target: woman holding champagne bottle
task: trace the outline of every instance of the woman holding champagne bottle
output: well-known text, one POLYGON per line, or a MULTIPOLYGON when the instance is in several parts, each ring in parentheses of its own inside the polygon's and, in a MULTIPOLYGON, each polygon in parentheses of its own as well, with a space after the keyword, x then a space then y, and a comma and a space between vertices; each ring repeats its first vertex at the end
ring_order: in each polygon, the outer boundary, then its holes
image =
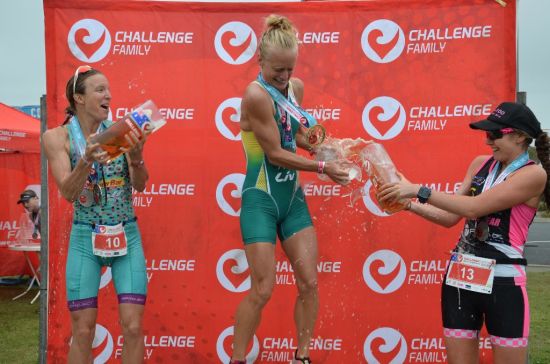
POLYGON ((128 147, 120 149, 124 154, 107 164, 109 157, 106 151, 101 150, 99 144, 90 142, 90 137, 113 124, 108 119, 111 96, 108 79, 101 72, 88 66, 80 66, 67 82, 66 95, 69 105, 66 110, 67 118, 61 126, 48 130, 43 137, 45 151, 53 177, 63 197, 73 203, 74 211, 66 268, 66 283, 68 306, 71 315, 72 341, 68 356, 68 363, 83 363, 92 361, 92 343, 94 338, 97 315, 97 300, 102 266, 110 266, 119 303, 119 312, 124 344, 122 355, 122 363, 138 363, 143 361, 144 351, 142 320, 147 288, 145 261, 140 234, 132 204, 132 188, 143 192, 148 176, 142 153, 146 135, 141 137, 133 132, 126 136, 128 147))
POLYGON ((266 20, 266 28, 259 41, 259 62, 261 71, 257 79, 249 84, 242 99, 240 127, 244 149, 247 159, 247 171, 242 192, 242 204, 240 217, 241 231, 251 275, 251 289, 237 309, 234 333, 233 353, 231 363, 245 363, 246 348, 259 324, 262 310, 270 298, 275 282, 275 244, 278 236, 294 270, 298 292, 294 313, 298 342, 293 363, 311 363, 309 356, 309 344, 312 336, 318 309, 317 276, 317 240, 304 196, 298 181, 297 170, 314 171, 325 174, 337 183, 344 184, 348 182, 348 171, 343 161, 315 161, 296 155, 297 146, 310 150, 308 132, 315 123, 314 119, 299 107, 303 96, 303 84, 299 79, 291 77, 295 67, 298 54, 298 41, 295 28, 287 18, 271 14, 266 20))
POLYGON ((442 315, 445 340, 449 363, 477 363, 479 359, 479 332, 484 322, 490 336, 495 363, 525 363, 527 359, 527 347, 529 331, 529 307, 526 289, 526 261, 522 255, 529 228, 537 210, 542 195, 550 203, 550 184, 548 178, 550 171, 550 143, 547 133, 543 132, 537 119, 528 107, 518 103, 506 102, 501 104, 484 120, 470 124, 471 128, 486 131, 486 143, 493 151, 492 155, 476 157, 468 169, 461 187, 455 196, 438 192, 417 184, 412 184, 404 178, 399 182, 382 185, 377 196, 381 202, 418 197, 418 203, 412 203, 408 210, 417 215, 442 226, 451 227, 458 223, 462 218, 466 219, 464 229, 452 254, 442 288, 442 315), (527 149, 534 139, 541 166, 530 160, 527 149))

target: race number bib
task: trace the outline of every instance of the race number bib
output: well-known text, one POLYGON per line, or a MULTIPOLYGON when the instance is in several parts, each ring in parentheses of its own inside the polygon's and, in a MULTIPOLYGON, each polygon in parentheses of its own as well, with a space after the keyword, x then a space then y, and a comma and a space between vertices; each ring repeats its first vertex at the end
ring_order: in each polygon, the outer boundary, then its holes
POLYGON ((96 225, 92 232, 93 254, 101 257, 113 257, 127 255, 127 240, 122 222, 117 225, 112 226, 106 225, 96 225))
POLYGON ((495 266, 496 263, 494 259, 488 259, 466 254, 453 253, 450 261, 449 268, 446 280, 446 285, 481 293, 490 294, 492 290, 495 266))

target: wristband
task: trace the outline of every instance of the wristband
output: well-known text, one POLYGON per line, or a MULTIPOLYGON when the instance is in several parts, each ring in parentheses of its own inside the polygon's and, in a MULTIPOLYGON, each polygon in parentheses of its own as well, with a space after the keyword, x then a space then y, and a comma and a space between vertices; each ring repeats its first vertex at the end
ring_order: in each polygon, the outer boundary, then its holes
POLYGON ((324 170, 326 162, 324 161, 320 161, 318 162, 318 166, 317 170, 318 174, 324 174, 324 170))

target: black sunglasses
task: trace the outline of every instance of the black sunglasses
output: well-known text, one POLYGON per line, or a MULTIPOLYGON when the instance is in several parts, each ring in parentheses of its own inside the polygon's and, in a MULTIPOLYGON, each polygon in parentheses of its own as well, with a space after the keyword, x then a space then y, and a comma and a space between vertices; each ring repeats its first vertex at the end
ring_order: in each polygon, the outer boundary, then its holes
POLYGON ((504 135, 513 133, 516 131, 512 128, 505 128, 498 130, 486 131, 486 135, 487 139, 494 141, 494 140, 501 139, 504 135))

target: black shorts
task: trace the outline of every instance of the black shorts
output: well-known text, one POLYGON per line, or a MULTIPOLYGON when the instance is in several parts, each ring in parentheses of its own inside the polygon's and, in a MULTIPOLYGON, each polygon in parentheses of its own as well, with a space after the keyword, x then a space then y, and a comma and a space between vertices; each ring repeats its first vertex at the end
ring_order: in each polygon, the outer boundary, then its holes
POLYGON ((443 282, 441 294, 442 318, 444 328, 452 330, 480 331, 484 322, 489 334, 496 339, 495 343, 504 346, 516 346, 517 341, 511 340, 508 345, 506 339, 524 339, 525 343, 529 333, 529 307, 526 289, 525 285, 516 285, 513 278, 495 277, 491 294, 479 293, 450 286, 443 282))

